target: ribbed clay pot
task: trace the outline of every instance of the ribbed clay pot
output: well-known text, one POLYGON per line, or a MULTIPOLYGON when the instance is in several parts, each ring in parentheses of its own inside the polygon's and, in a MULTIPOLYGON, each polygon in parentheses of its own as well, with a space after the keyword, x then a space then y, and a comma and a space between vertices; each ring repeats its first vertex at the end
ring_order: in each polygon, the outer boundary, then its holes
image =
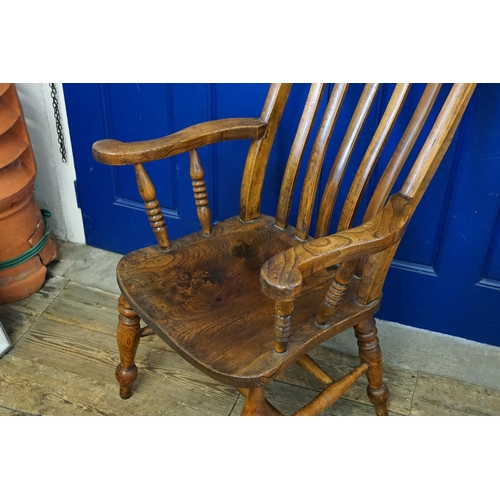
MULTIPOLYGON (((36 165, 21 106, 14 84, 0 83, 0 263, 16 258, 34 246, 43 238, 46 228, 40 209, 34 195, 34 184, 36 173, 36 165)), ((47 264, 57 258, 56 245, 48 236, 42 249, 27 261, 8 269, 0 269, 0 304, 12 302, 29 296, 38 291, 45 281, 47 264)))

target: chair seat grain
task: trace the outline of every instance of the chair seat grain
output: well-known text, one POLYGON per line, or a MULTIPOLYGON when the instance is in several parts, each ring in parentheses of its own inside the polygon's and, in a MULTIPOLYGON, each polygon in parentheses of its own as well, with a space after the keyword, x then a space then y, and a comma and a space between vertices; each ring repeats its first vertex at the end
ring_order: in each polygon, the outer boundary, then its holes
POLYGON ((376 312, 380 301, 363 307, 355 301, 358 279, 352 282, 344 298, 348 307, 340 309, 326 326, 317 326, 315 305, 324 297, 334 272, 324 270, 306 278, 302 293, 295 305, 294 320, 299 327, 293 331, 286 353, 277 353, 273 348, 274 334, 274 302, 261 292, 260 269, 265 262, 278 253, 300 243, 294 236, 294 228, 290 227, 284 231, 274 226, 274 217, 263 216, 252 224, 245 224, 236 217, 213 226, 214 234, 208 238, 200 232, 174 241, 171 252, 164 252, 155 246, 135 251, 122 258, 117 268, 118 283, 124 296, 148 326, 182 356, 194 364, 201 370, 221 382, 237 387, 254 387, 268 382, 295 362, 297 358, 325 339, 350 327, 376 312))

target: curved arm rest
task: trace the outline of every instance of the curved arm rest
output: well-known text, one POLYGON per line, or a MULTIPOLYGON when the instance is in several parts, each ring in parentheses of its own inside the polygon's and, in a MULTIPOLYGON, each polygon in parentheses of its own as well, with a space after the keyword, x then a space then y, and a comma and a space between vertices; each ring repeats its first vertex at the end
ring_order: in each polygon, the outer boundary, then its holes
POLYGON ((195 125, 161 138, 150 140, 126 143, 111 139, 101 140, 94 143, 92 149, 92 155, 95 160, 108 165, 126 165, 142 163, 166 158, 204 146, 218 142, 243 139, 260 139, 265 135, 267 124, 260 119, 250 118, 233 118, 210 121, 195 125))
POLYGON ((412 199, 398 192, 390 198, 385 208, 369 221, 357 227, 337 233, 333 235, 309 241, 278 254, 265 263, 261 269, 261 284, 263 292, 269 297, 275 300, 284 301, 293 300, 300 295, 303 278, 321 269, 346 261, 356 259, 365 255, 377 253, 388 248, 401 239, 413 211, 412 199))

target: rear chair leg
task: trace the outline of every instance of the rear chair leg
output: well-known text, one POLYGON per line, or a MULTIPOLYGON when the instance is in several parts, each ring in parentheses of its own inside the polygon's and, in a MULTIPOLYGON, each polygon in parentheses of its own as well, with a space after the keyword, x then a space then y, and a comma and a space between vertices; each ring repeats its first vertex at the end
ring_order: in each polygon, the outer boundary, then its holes
POLYGON ((118 302, 119 320, 117 330, 117 341, 119 349, 120 361, 116 369, 116 378, 120 385, 120 397, 127 400, 132 394, 132 386, 138 375, 138 371, 134 361, 141 334, 140 321, 139 316, 135 313, 122 295, 120 295, 118 302))
POLYGON ((383 368, 382 354, 377 336, 377 330, 374 318, 370 318, 355 326, 355 334, 358 341, 359 355, 362 363, 367 363, 370 367, 366 373, 369 382, 367 390, 368 396, 375 408, 377 415, 388 415, 387 404, 389 393, 387 386, 384 384, 383 379, 382 366, 383 368))

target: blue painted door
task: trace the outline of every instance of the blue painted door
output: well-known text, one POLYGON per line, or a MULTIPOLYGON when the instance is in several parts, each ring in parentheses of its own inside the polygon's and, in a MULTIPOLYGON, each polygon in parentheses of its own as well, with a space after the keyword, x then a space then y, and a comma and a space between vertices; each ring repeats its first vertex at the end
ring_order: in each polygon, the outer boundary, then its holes
MULTIPOLYGON (((500 244, 498 240, 500 175, 500 85, 479 85, 454 140, 413 219, 389 273, 384 292, 385 297, 378 317, 500 346, 500 281, 500 244)), ((268 88, 267 84, 109 84, 65 84, 64 88, 86 235, 89 245, 122 253, 155 243, 136 186, 132 167, 107 167, 91 160, 91 146, 94 141, 107 137, 128 141, 158 137, 202 121, 235 116, 259 116, 268 88)), ((162 161, 148 164, 147 169, 155 185, 172 239, 199 229, 191 188, 187 154, 162 161)), ((238 141, 200 150, 200 156, 205 169, 213 221, 225 219, 238 213, 240 182, 249 142, 238 141)), ((274 214, 281 178, 307 87, 299 85, 294 87, 292 98, 298 104, 287 109, 270 161, 264 189, 262 212, 274 214)), ((388 100, 393 87, 386 84, 380 92, 365 127, 373 130, 380 116, 381 105, 388 100)), ((419 98, 423 87, 416 84, 412 89, 402 114, 408 113, 412 102, 419 98)), ((362 136, 350 162, 360 161, 370 133, 362 136)), ((362 87, 358 85, 351 88, 347 103, 354 102, 362 87)), ((293 224, 299 193, 295 193, 291 220, 293 224)), ((347 126, 347 115, 340 117, 337 129, 347 126)), ((389 158, 383 155, 379 162, 379 174, 389 158)), ((376 174, 367 191, 366 199, 375 186, 376 174)), ((332 227, 333 232, 339 213, 334 212, 332 227)), ((325 160, 328 167, 334 159, 331 153, 325 160)), ((324 186, 328 172, 320 180, 324 186)), ((341 140, 334 136, 331 144, 341 140)), ((393 135, 402 134, 396 128, 393 135)))

